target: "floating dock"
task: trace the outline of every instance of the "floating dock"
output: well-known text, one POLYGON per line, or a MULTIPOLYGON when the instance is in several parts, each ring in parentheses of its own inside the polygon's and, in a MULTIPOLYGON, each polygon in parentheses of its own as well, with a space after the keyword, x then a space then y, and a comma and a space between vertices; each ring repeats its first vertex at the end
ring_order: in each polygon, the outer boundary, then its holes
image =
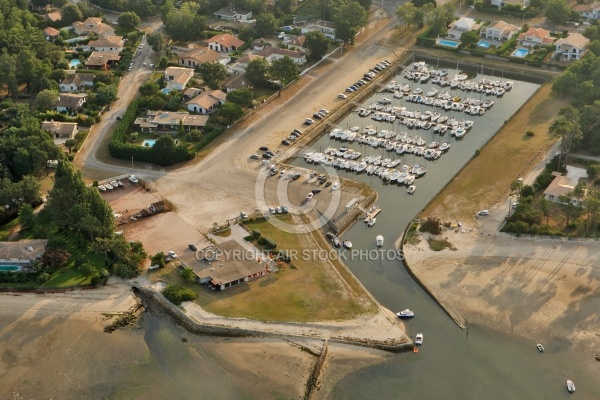
POLYGON ((381 211, 380 207, 373 210, 374 211, 367 212, 367 216, 365 218, 365 222, 368 222, 377 216, 381 211))

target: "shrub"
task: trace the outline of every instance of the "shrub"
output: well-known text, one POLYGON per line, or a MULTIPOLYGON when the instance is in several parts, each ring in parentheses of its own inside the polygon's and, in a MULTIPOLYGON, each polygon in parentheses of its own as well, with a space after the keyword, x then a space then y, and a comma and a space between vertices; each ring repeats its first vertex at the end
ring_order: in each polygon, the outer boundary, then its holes
POLYGON ((263 236, 258 239, 258 244, 262 245, 267 249, 275 249, 277 246, 276 242, 269 238, 264 236, 263 236))
POLYGON ((419 229, 421 232, 427 232, 432 234, 437 235, 441 234, 442 230, 442 226, 441 222, 438 218, 434 217, 428 217, 425 221, 421 223, 421 225, 419 229))
POLYGON ((244 237, 244 240, 247 241, 251 241, 255 239, 256 238, 252 235, 248 235, 244 237))
POLYGON ((526 136, 531 137, 532 137, 536 134, 532 131, 528 130, 526 133, 526 136))
POLYGON ((164 289, 162 293, 168 300, 177 305, 179 305, 184 301, 190 301, 195 300, 197 296, 196 292, 191 289, 178 285, 170 285, 164 289))
POLYGON ((50 274, 46 272, 45 272, 37 276, 36 280, 39 284, 43 284, 49 281, 50 277, 50 274))

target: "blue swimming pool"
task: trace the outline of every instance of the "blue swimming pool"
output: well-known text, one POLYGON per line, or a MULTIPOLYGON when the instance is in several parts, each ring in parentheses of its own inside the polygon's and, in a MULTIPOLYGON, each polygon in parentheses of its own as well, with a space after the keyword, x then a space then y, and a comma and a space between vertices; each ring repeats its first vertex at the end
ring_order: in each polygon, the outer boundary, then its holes
POLYGON ((170 94, 168 93, 172 90, 168 88, 163 88, 161 91, 165 94, 170 94))
POLYGON ((20 266, 10 265, 0 265, 0 271, 4 272, 6 271, 15 272, 13 271, 18 271, 22 268, 20 266))
POLYGON ((459 42, 443 39, 439 39, 437 42, 438 45, 446 46, 447 47, 458 48, 459 44, 460 44, 459 42))
POLYGON ((70 61, 69 64, 70 69, 76 69, 79 64, 81 64, 81 61, 78 59, 74 59, 70 61))
POLYGON ((477 44, 477 46, 483 48, 487 49, 490 48, 491 44, 491 43, 486 40, 481 39, 477 44))
POLYGON ((156 142, 156 140, 154 139, 147 139, 143 141, 142 144, 145 147, 153 147, 156 142))
POLYGON ((528 49, 524 48, 517 48, 512 54, 513 57, 524 58, 528 55, 529 51, 528 49))

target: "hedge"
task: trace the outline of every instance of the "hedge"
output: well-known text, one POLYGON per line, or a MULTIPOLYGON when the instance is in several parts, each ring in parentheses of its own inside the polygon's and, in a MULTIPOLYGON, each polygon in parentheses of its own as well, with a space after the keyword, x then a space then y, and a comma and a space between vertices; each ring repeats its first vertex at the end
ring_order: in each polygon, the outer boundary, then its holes
POLYGON ((167 156, 164 154, 157 154, 152 147, 146 147, 127 143, 127 133, 137 116, 139 101, 137 99, 131 102, 114 132, 109 143, 109 151, 112 156, 119 159, 128 160, 133 159, 139 162, 145 162, 157 164, 163 166, 168 166, 194 158, 194 153, 188 149, 183 145, 176 146, 174 153, 167 156))

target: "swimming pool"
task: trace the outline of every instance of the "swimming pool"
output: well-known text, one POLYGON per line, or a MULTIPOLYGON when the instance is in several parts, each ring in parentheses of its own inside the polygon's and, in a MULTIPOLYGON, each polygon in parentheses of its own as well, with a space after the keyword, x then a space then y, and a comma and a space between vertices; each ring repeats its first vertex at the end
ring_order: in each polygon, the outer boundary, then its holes
POLYGON ((172 90, 168 88, 163 88, 161 91, 165 94, 170 94, 168 93, 172 90))
POLYGON ((69 64, 70 69, 76 69, 79 64, 81 64, 81 61, 78 59, 74 59, 70 61, 69 64))
POLYGON ((143 141, 142 144, 145 147, 153 147, 156 141, 155 139, 147 139, 143 141))
POLYGON ((529 51, 528 49, 524 48, 517 48, 512 54, 513 57, 524 58, 528 55, 529 51))
POLYGON ((443 39, 439 39, 437 42, 438 45, 446 46, 447 47, 458 48, 459 44, 460 44, 459 42, 443 39))
POLYGON ((20 271, 21 269, 21 267, 20 266, 10 265, 0 265, 0 271, 4 272, 7 271, 13 272, 16 271, 20 271))
POLYGON ((477 44, 477 46, 483 48, 487 49, 490 48, 491 44, 491 43, 487 41, 482 39, 477 44))

